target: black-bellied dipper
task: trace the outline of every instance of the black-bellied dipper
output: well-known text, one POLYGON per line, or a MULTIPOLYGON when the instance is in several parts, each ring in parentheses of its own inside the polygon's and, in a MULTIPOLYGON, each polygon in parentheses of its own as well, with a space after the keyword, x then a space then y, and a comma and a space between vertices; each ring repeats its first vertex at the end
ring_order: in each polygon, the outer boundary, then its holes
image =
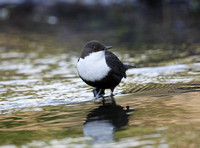
POLYGON ((106 46, 100 42, 95 40, 93 40, 86 43, 82 51, 81 56, 78 60, 77 67, 78 73, 81 79, 86 83, 91 86, 96 87, 93 91, 95 97, 97 98, 102 97, 105 93, 104 94, 105 89, 110 89, 111 91, 111 96, 113 96, 113 93, 114 89, 120 82, 123 77, 126 78, 126 70, 130 69, 131 68, 135 68, 135 66, 128 65, 124 64, 120 61, 116 55, 109 51, 106 51, 111 48, 113 47, 111 46, 106 46))

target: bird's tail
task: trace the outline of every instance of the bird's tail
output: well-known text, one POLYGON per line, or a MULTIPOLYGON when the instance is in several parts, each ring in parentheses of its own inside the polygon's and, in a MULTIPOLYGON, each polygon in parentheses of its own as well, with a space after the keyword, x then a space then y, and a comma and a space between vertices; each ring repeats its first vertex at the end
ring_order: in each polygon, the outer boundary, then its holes
POLYGON ((136 66, 124 64, 125 71, 126 70, 133 68, 136 68, 136 66))

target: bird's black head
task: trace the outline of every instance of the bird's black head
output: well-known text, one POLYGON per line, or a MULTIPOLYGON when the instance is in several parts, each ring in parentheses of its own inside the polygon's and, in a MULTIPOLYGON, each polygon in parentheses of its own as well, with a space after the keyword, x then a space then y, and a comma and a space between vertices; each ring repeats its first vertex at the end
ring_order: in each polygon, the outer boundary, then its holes
POLYGON ((81 58, 85 58, 87 56, 91 53, 93 52, 104 51, 108 49, 112 48, 112 46, 106 46, 100 42, 96 40, 92 40, 92 41, 87 42, 85 45, 81 54, 81 58))

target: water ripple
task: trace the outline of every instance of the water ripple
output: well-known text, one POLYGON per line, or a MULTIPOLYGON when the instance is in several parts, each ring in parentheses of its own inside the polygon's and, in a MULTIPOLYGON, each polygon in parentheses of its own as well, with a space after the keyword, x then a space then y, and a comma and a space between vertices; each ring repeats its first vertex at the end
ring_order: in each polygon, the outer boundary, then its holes
MULTIPOLYGON (((49 54, 45 55, 40 55, 39 53, 5 52, 0 54, 1 59, 0 72, 4 75, 0 79, 0 113, 6 113, 27 108, 37 108, 41 106, 64 104, 85 102, 93 99, 92 88, 88 86, 78 77, 76 69, 76 65, 78 57, 68 54, 63 54, 53 55, 49 54)), ((200 63, 193 63, 189 64, 178 64, 162 66, 152 67, 148 67, 132 69, 127 72, 127 79, 123 79, 121 84, 115 89, 115 94, 121 94, 124 92, 128 92, 127 90, 133 89, 137 89, 137 85, 142 85, 144 86, 150 83, 156 83, 160 84, 173 83, 183 82, 184 83, 192 81, 199 79, 200 63)), ((127 54, 122 54, 121 57, 128 57, 125 62, 132 62, 136 60, 131 57, 127 56, 127 54)), ((143 55, 142 58, 144 61, 146 56, 143 55)))

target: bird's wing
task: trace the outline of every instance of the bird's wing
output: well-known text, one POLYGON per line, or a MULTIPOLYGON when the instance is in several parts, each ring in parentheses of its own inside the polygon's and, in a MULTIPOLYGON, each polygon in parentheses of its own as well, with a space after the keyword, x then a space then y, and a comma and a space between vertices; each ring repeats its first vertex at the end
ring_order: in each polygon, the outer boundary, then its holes
POLYGON ((111 52, 107 51, 105 53, 106 62, 108 65, 112 70, 112 72, 118 75, 126 78, 126 74, 125 71, 126 71, 123 64, 118 58, 116 55, 111 52))

